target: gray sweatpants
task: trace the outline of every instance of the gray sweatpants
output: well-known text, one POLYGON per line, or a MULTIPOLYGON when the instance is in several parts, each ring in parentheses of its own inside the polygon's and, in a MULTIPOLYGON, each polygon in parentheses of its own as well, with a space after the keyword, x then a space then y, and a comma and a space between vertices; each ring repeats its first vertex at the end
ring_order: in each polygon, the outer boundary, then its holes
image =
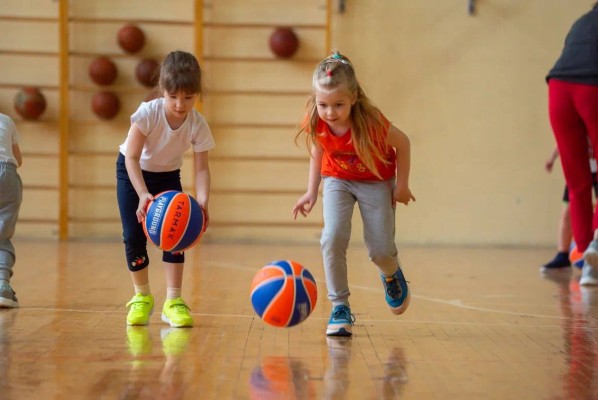
POLYGON ((400 265, 395 241, 395 208, 392 201, 392 194, 395 182, 391 180, 377 182, 344 180, 331 177, 323 177, 323 206, 324 226, 320 243, 322 252, 328 293, 328 297, 334 306, 342 304, 349 305, 349 292, 346 254, 351 234, 351 222, 355 201, 358 204, 363 222, 364 240, 368 250, 370 260, 379 268, 380 272, 388 276, 392 275, 400 265))
POLYGON ((13 268, 16 258, 14 246, 10 240, 14 234, 19 211, 22 200, 22 182, 16 167, 13 163, 5 162, 0 162, 0 279, 5 280, 9 280, 13 273, 13 268))

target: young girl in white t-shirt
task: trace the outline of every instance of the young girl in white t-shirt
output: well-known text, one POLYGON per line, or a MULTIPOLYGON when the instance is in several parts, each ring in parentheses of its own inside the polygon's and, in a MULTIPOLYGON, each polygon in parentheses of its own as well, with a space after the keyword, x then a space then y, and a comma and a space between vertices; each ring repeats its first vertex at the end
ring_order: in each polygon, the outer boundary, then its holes
MULTIPOLYGON (((182 190, 180 175, 184 152, 191 147, 194 153, 196 199, 204 210, 207 224, 209 220, 208 206, 210 187, 210 175, 208 161, 208 151, 214 147, 213 137, 205 118, 193 107, 201 93, 201 70, 197 60, 192 54, 175 50, 167 55, 160 68, 159 87, 163 97, 147 102, 143 102, 131 117, 131 125, 125 142, 120 145, 120 151, 116 165, 117 173, 117 195, 123 231, 127 265, 134 285, 135 294, 128 304, 127 325, 147 325, 154 306, 154 299, 150 290, 148 270, 149 260, 147 249, 147 240, 141 224, 146 216, 146 207, 156 194, 166 190, 182 190)), ((167 292, 162 311, 162 320, 174 327, 189 327, 194 324, 188 307, 181 297, 181 293, 184 264, 184 253, 163 252, 162 258, 166 277, 167 292)))

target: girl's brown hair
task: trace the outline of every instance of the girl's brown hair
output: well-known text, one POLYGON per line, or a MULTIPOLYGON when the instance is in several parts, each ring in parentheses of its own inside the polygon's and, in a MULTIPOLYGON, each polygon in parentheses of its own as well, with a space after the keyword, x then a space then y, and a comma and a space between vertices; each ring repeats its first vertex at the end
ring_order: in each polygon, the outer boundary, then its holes
POLYGON ((335 50, 325 59, 318 64, 313 74, 312 83, 312 94, 306 104, 306 118, 302 124, 297 127, 295 141, 299 142, 303 137, 309 150, 317 141, 317 135, 322 133, 316 131, 319 119, 315 97, 316 91, 343 91, 356 100, 352 107, 350 116, 351 120, 351 136, 357 155, 368 169, 375 175, 380 178, 379 172, 376 166, 376 161, 387 162, 385 155, 386 124, 381 112, 367 97, 357 81, 353 67, 349 59, 335 50))
POLYGON ((169 53, 161 64, 159 80, 160 91, 166 91, 170 93, 175 93, 181 90, 188 94, 197 94, 201 95, 202 91, 201 78, 201 70, 198 62, 195 56, 190 53, 182 51, 174 51, 169 53))

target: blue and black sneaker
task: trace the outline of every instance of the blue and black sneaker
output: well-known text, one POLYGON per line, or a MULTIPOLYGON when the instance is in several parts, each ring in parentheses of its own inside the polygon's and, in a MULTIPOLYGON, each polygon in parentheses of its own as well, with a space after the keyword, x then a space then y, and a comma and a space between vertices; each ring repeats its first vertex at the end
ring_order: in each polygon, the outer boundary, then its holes
POLYGON ((388 277, 381 275, 381 278, 385 289, 386 301, 389 307, 394 314, 399 315, 405 312, 410 302, 410 292, 406 281, 400 267, 392 276, 388 277))
POLYGON ((343 336, 345 337, 352 336, 352 325, 354 324, 355 318, 351 311, 349 307, 345 305, 338 305, 333 308, 331 314, 326 332, 327 336, 343 336))

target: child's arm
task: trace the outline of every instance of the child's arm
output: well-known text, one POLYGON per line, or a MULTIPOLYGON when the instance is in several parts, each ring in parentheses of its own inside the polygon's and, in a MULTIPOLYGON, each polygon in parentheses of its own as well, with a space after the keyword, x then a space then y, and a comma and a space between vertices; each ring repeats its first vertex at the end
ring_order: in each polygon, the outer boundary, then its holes
POLYGON ((138 127, 136 123, 133 123, 128 134, 129 138, 127 146, 127 151, 125 157, 125 164, 130 179, 139 197, 139 204, 136 213, 139 222, 143 221, 146 215, 146 206, 154 197, 150 194, 144 181, 140 164, 140 160, 141 154, 146 138, 138 127))
POLYGON ((208 151, 194 152, 195 178, 196 199, 203 209, 205 213, 206 223, 206 228, 209 222, 209 215, 208 208, 211 180, 208 159, 208 151))
POLYGON ((555 147, 549 158, 546 162, 545 165, 545 169, 549 172, 551 172, 553 168, 555 162, 559 155, 558 147, 555 147))
POLYGON ((397 157, 396 186, 393 193, 393 202, 399 202, 407 206, 410 200, 416 200, 409 188, 410 160, 410 141, 406 134, 401 131, 393 125, 391 125, 388 132, 386 140, 387 144, 395 148, 397 157))
POLYGON ((323 148, 317 143, 312 146, 311 152, 308 183, 308 190, 297 202, 293 208, 292 212, 295 220, 300 212, 305 218, 313 208, 316 203, 321 179, 321 167, 323 148))
POLYGON ((17 161, 17 165, 19 168, 22 164, 22 156, 19 145, 17 144, 13 144, 12 149, 13 154, 15 158, 17 161))

